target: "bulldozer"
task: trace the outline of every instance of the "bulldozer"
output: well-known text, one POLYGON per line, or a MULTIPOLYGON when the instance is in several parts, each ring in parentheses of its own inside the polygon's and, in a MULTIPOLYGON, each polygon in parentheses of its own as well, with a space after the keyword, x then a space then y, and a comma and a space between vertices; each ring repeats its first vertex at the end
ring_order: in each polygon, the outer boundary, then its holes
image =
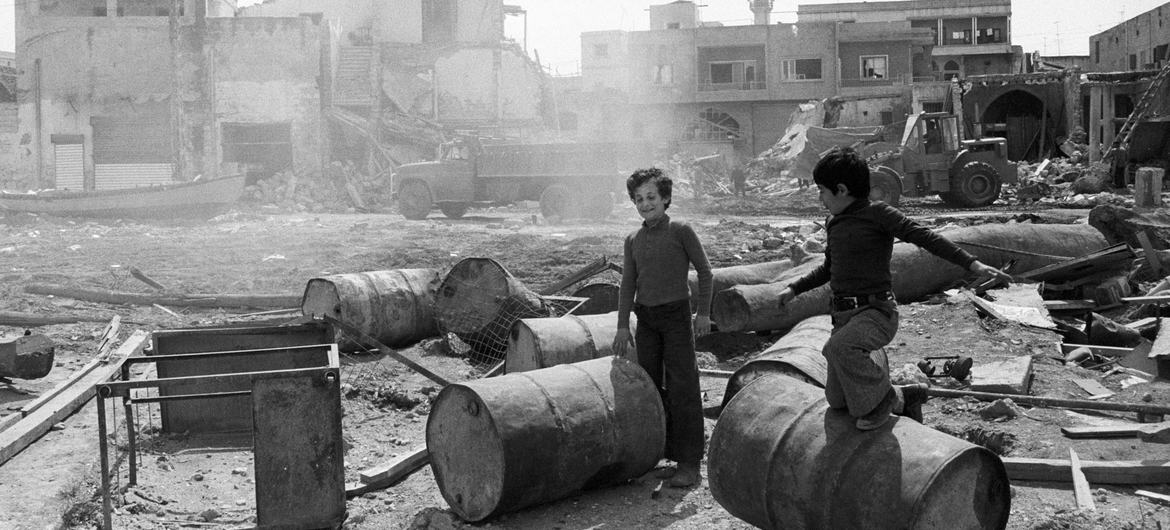
POLYGON ((880 200, 896 206, 902 197, 919 197, 937 194, 948 206, 969 208, 986 206, 998 199, 1003 183, 1013 184, 1017 182, 1017 164, 1008 160, 1005 138, 961 139, 957 116, 944 112, 915 114, 908 118, 899 147, 894 150, 876 153, 867 159, 871 172, 871 185, 870 200, 880 200))

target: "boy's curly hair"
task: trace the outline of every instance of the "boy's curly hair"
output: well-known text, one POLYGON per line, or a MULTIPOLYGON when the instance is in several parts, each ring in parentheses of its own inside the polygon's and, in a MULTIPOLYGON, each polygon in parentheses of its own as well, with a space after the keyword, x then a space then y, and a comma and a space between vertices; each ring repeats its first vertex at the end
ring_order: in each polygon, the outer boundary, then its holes
POLYGON ((659 168, 654 167, 635 170, 626 180, 626 186, 630 200, 634 200, 635 190, 648 182, 653 182, 657 189, 659 195, 665 199, 665 208, 669 208, 671 202, 673 183, 672 179, 668 176, 659 168))
POLYGON ((831 149, 818 161, 813 171, 813 179, 816 184, 821 185, 836 193, 837 184, 844 184, 847 188, 850 196, 861 198, 868 198, 870 191, 870 173, 868 165, 859 152, 851 147, 837 147, 831 149))

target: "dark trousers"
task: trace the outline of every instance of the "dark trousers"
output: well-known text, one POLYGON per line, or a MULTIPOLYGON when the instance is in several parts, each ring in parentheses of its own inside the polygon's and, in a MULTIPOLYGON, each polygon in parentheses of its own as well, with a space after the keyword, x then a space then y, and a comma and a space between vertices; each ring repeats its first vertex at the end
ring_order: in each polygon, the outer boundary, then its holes
POLYGON ((899 317, 895 301, 886 301, 846 311, 835 311, 831 313, 833 329, 822 351, 827 360, 828 370, 825 391, 828 404, 833 408, 846 408, 851 416, 860 417, 872 411, 881 401, 892 387, 890 382, 888 364, 883 347, 891 342, 898 329, 899 317))
POLYGON ((639 364, 646 370, 659 390, 666 414, 666 438, 665 457, 681 463, 700 463, 704 447, 704 428, 699 377, 689 299, 650 307, 636 304, 634 309, 637 320, 635 341, 639 364))

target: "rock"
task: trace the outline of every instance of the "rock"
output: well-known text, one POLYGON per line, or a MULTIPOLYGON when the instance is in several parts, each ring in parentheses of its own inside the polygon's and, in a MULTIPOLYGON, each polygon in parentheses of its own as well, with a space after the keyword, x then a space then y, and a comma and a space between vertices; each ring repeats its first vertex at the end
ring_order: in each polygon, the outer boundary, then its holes
POLYGON ((1082 175, 1073 182, 1073 190, 1079 194, 1092 194, 1099 193, 1109 190, 1110 186, 1108 178, 1103 175, 1089 174, 1087 175, 1082 175))
POLYGON ((774 237, 768 237, 763 240, 762 244, 764 248, 769 249, 777 249, 782 247, 786 242, 782 239, 774 237))
POLYGON ((424 509, 416 514, 408 530, 456 530, 463 526, 455 515, 446 510, 442 510, 438 508, 431 507, 424 509))
POLYGON ((234 475, 247 476, 247 469, 242 467, 238 467, 240 468, 234 468, 230 473, 234 475))
POLYGON ((1022 413, 1017 405, 1010 399, 1004 399, 999 399, 979 411, 980 416, 985 420, 989 421, 1001 418, 1008 419, 1014 419, 1022 413))
POLYGON ((200 481, 204 480, 204 476, 200 473, 196 473, 191 476, 191 480, 196 481, 200 481))
POLYGON ((220 512, 213 508, 209 508, 199 513, 198 519, 205 522, 211 522, 217 519, 221 516, 220 512))

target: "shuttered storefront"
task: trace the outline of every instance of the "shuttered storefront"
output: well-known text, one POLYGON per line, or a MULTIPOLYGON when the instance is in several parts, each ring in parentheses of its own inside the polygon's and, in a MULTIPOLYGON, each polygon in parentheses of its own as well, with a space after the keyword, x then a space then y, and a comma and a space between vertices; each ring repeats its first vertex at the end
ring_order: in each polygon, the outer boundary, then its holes
POLYGON ((51 140, 54 149, 55 189, 80 191, 84 190, 84 138, 80 135, 52 135, 51 140))
POLYGON ((95 190, 115 189, 173 183, 174 167, 172 161, 171 136, 168 115, 165 107, 153 112, 145 112, 129 117, 94 117, 91 122, 93 127, 95 190))

